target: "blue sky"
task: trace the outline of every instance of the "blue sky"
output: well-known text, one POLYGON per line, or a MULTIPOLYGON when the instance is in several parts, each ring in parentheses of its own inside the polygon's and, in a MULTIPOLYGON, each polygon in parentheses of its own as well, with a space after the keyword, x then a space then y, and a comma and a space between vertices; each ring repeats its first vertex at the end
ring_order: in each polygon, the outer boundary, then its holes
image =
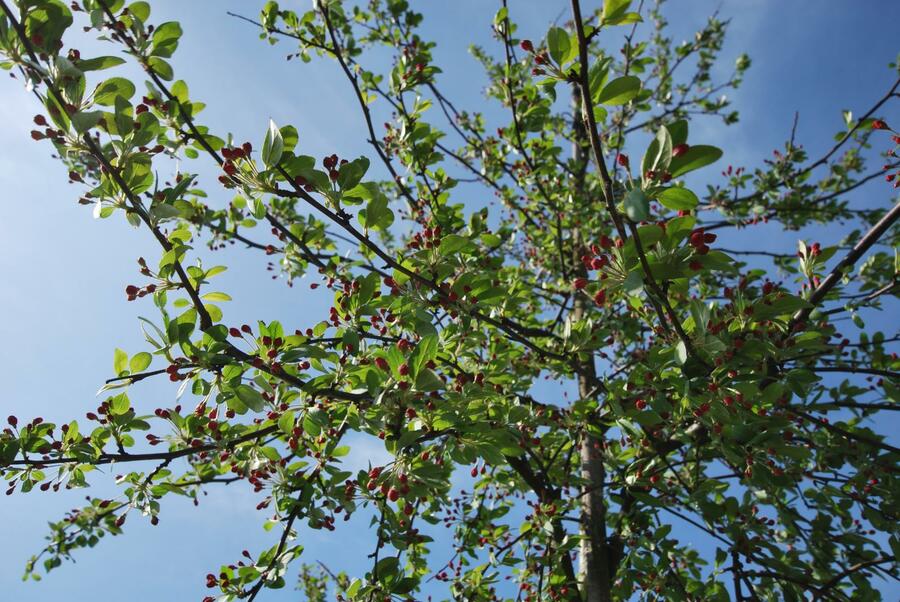
MULTIPOLYGON (((49 156, 49 145, 33 143, 28 135, 37 106, 16 80, 0 79, 0 209, 0 328, 4 415, 41 416, 51 422, 82 415, 96 406, 95 392, 110 374, 114 346, 134 353, 143 348, 137 316, 156 317, 149 302, 126 303, 123 288, 138 279, 135 258, 159 256, 146 231, 132 229, 121 218, 93 221, 90 209, 75 204, 80 190, 67 183, 64 168, 49 156)), ((733 102, 741 114, 741 123, 726 129, 718 119, 692 125, 691 139, 725 147, 724 164, 757 166, 785 141, 796 110, 801 111, 797 138, 811 151, 825 147, 842 125, 840 110, 863 111, 885 92, 895 77, 886 65, 898 55, 896 25, 900 20, 900 4, 891 2, 740 0, 677 0, 668 12, 676 42, 689 36, 716 7, 733 21, 722 61, 727 70, 740 52, 749 52, 754 63, 733 102)), ((202 575, 238 557, 242 548, 259 549, 272 538, 260 528, 264 514, 253 510, 257 499, 239 484, 211 491, 199 510, 179 499, 166 504, 158 528, 130 517, 125 536, 111 539, 52 573, 40 584, 22 584, 19 579, 26 559, 41 546, 48 521, 81 504, 86 491, 20 495, 0 498, 0 600, 120 599, 119 591, 134 601, 199 599, 206 593, 202 575)), ((215 130, 260 145, 268 118, 298 127, 302 152, 315 156, 368 154, 362 120, 335 63, 320 60, 308 65, 283 60, 289 46, 262 44, 251 26, 226 16, 226 9, 256 17, 262 2, 153 1, 153 21, 180 20, 186 32, 173 62, 178 77, 188 81, 193 98, 209 104, 201 119, 215 130)), ((480 0, 420 2, 426 17, 424 35, 437 41, 436 61, 444 71, 440 79, 462 107, 482 108, 480 67, 465 49, 472 42, 492 48, 488 25, 497 3, 480 0)), ((230 323, 276 318, 305 328, 324 314, 327 303, 270 279, 261 254, 229 250, 206 259, 231 266, 219 282, 235 299, 224 310, 230 323)), ((362 571, 370 540, 360 528, 303 534, 308 556, 362 571)), ((538 0, 511 2, 511 14, 521 25, 520 35, 538 40, 569 2, 538 0)), ((146 383, 132 389, 132 401, 144 409, 169 404, 175 390, 162 384, 146 383)), ((887 189, 875 183, 852 198, 862 206, 887 205, 887 189)), ((360 441, 349 461, 357 466, 384 455, 377 445, 360 441)), ((768 250, 794 251, 795 235, 766 230, 768 250)), ((260 597, 265 600, 297 600, 297 594, 289 589, 260 597)), ((110 474, 91 478, 99 491, 110 491, 110 474)), ((744 233, 726 244, 734 249, 750 240, 744 233)), ((822 240, 837 238, 839 229, 820 229, 822 240)), ((886 114, 888 122, 900 122, 896 107, 886 114)), ((306 9, 310 0, 282 4, 306 9)), ((95 46, 84 44, 81 50, 88 55, 95 46)))

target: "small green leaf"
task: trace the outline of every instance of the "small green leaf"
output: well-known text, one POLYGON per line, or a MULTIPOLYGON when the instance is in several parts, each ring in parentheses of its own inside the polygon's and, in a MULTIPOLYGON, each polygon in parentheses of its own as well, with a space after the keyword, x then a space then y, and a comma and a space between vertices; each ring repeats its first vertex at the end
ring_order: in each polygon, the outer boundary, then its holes
POLYGON ((235 389, 235 393, 242 403, 252 410, 257 412, 261 411, 265 406, 265 401, 258 390, 246 384, 241 384, 235 389))
POLYGON ((82 134, 86 132, 97 125, 103 117, 103 111, 90 111, 88 112, 77 112, 71 116, 71 121, 73 126, 78 133, 82 134))
POLYGON ((602 12, 602 22, 605 24, 614 24, 614 22, 628 12, 628 9, 631 3, 631 0, 604 0, 602 12))
POLYGON ((686 143, 688 136, 688 122, 685 120, 678 120, 666 126, 671 136, 673 146, 675 146, 686 143))
POLYGON ((435 358, 437 354, 438 344, 438 335, 429 335, 422 338, 412 353, 409 360, 410 373, 414 379, 422 367, 435 358))
POLYGON ((77 68, 83 72, 96 71, 102 70, 117 66, 125 63, 126 61, 120 57, 110 56, 102 56, 89 59, 84 59, 78 60, 76 64, 77 68))
POLYGON ((641 85, 641 80, 635 76, 622 76, 611 81, 601 90, 596 100, 597 103, 614 106, 624 104, 634 99, 640 91, 641 85))
POLYGON ((636 270, 629 273, 623 284, 623 291, 630 296, 634 296, 638 295, 643 291, 644 285, 642 273, 636 270))
POLYGON ((561 66, 567 58, 572 48, 571 41, 568 33, 565 29, 558 27, 553 27, 548 31, 547 40, 548 50, 553 61, 561 66))
POLYGON ((232 299, 228 294, 221 292, 211 292, 203 295, 202 299, 210 301, 217 301, 222 302, 227 301, 231 301, 232 299))
POLYGON ((680 187, 671 187, 665 189, 658 194, 657 199, 663 206, 673 210, 689 210, 693 209, 698 205, 699 201, 697 197, 693 192, 686 188, 680 187))
POLYGON ((182 34, 182 28, 178 22, 164 22, 157 27, 153 33, 151 54, 160 57, 171 57, 174 52, 177 48, 179 40, 182 34))
POLYGON ((624 207, 627 217, 631 220, 637 222, 649 219, 650 215, 649 210, 650 199, 641 189, 635 188, 628 193, 624 200, 624 207))
POLYGON ((337 183, 341 190, 348 190, 352 189, 358 185, 364 176, 369 167, 370 163, 366 157, 361 157, 357 159, 346 163, 339 167, 337 183))
POLYGON ((139 352, 131 358, 129 365, 130 374, 135 374, 143 371, 151 364, 152 358, 151 354, 147 352, 139 352))
POLYGON ((349 586, 346 591, 346 595, 351 599, 355 597, 362 585, 362 581, 358 578, 354 578, 351 582, 349 586))
POLYGON ((439 248, 439 253, 443 256, 449 256, 469 247, 474 248, 474 246, 469 239, 459 235, 449 234, 442 238, 439 248))
POLYGON ((295 413, 292 411, 286 411, 278 420, 278 426, 281 431, 287 435, 291 435, 293 429, 295 418, 295 413))
POLYGON ((121 349, 117 348, 114 351, 114 372, 117 376, 121 374, 127 369, 128 357, 127 353, 121 349))
POLYGON ((279 162, 283 153, 283 140, 281 132, 272 119, 270 119, 263 145, 261 157, 264 164, 267 168, 275 167, 279 162))
POLYGON ((687 349, 685 344, 683 341, 679 341, 676 346, 676 358, 679 364, 684 365, 688 358, 687 349))
POLYGON ((714 146, 702 145, 696 145, 690 147, 686 153, 672 159, 668 168, 673 178, 695 170, 710 164, 718 160, 723 154, 721 150, 714 146))
MULTIPOLYGON (((145 23, 150 16, 151 10, 149 3, 145 1, 141 0, 132 3, 128 5, 128 14, 145 23)), ((115 11, 116 9, 112 7, 109 9, 115 11)))
POLYGON ((368 203, 366 207, 360 210, 357 218, 363 227, 370 229, 372 228, 384 230, 388 228, 394 221, 394 214, 388 206, 388 200, 386 196, 378 191, 368 203))
POLYGON ((173 69, 169 63, 161 58, 157 57, 150 57, 147 62, 147 64, 162 80, 169 81, 173 79, 174 75, 173 69))
POLYGON ((631 24, 642 22, 644 21, 638 12, 627 12, 612 18, 606 18, 602 21, 604 25, 613 26, 631 24))
POLYGON ((114 106, 117 96, 127 100, 133 96, 136 90, 134 84, 127 79, 119 77, 113 77, 99 84, 94 93, 94 102, 99 105, 108 106, 114 106))

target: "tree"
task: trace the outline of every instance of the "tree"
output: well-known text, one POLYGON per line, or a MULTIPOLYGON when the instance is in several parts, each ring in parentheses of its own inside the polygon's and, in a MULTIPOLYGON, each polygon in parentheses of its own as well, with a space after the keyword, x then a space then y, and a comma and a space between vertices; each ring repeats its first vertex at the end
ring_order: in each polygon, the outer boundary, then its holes
POLYGON ((148 347, 130 354, 118 349, 101 405, 84 420, 58 425, 10 416, 0 439, 0 463, 8 492, 83 487, 93 467, 127 465, 118 499, 98 498, 52 525, 48 545, 27 564, 26 576, 54 569, 78 550, 123 532, 129 514, 157 523, 165 498, 237 481, 254 489, 282 535, 276 544, 206 575, 223 600, 255 599, 263 589, 285 586, 290 565, 302 554, 295 535, 301 527, 332 530, 351 517, 372 518, 371 569, 365 575, 333 575, 302 564, 300 585, 309 600, 418 600, 438 582, 455 600, 614 600, 634 595, 673 600, 877 599, 879 579, 897 579, 897 451, 886 431, 899 396, 895 335, 866 331, 866 323, 898 295, 898 203, 887 200, 880 209, 851 209, 843 196, 877 178, 896 183, 900 138, 882 118, 884 107, 899 95, 900 79, 861 117, 845 114, 846 127, 821 155, 810 155, 793 139, 754 173, 728 167, 700 198, 686 176, 719 160, 724 152, 688 136, 691 119, 718 116, 723 127, 738 120, 720 91, 738 87, 750 60, 742 56, 724 82, 712 76, 728 24, 713 15, 692 41, 673 46, 660 7, 613 0, 590 12, 572 0, 565 26, 553 26, 541 42, 517 38, 514 14, 504 1, 491 22, 500 53, 474 48, 491 82, 486 95, 508 109, 508 120, 496 125, 454 104, 431 57, 435 45, 417 34, 422 18, 406 0, 320 1, 302 15, 268 2, 254 24, 266 40, 292 44, 292 57, 335 59, 366 121, 371 160, 302 155, 297 128, 269 122, 261 141, 245 142, 214 134, 201 120, 202 107, 169 65, 183 31, 177 22, 153 23, 149 3, 117 0, 0 0, 0 64, 26 83, 41 107, 31 138, 51 145, 97 218, 122 217, 159 241, 159 258, 137 260, 144 283, 126 287, 127 300, 151 298, 159 316, 142 321, 148 347), (213 284, 225 266, 202 266, 191 249, 236 244, 270 256, 288 285, 305 275, 321 279, 334 297, 330 315, 298 325, 272 321, 230 326, 218 305, 230 299, 213 284), (831 221, 845 224, 846 236, 829 246, 800 239, 798 254, 719 247, 718 233, 754 226, 799 231, 831 221), (378 438, 395 460, 352 475, 340 466, 350 432, 378 438), (143 416, 127 392, 139 380, 168 377, 189 398, 143 416), (118 49, 112 56, 86 57, 64 44, 83 27, 118 49), (673 524, 696 529, 716 545, 715 558, 703 558, 673 535, 673 524), (140 65, 147 76, 145 96, 131 80, 101 72, 127 63, 140 65), (219 184, 201 190, 191 161, 215 164, 219 184), (447 562, 432 535, 440 522, 452 528, 453 559, 447 562), (493 195, 502 207, 461 202, 472 189, 493 195), (367 52, 393 57, 385 74, 367 67, 367 52), (535 384, 547 376, 560 387, 553 397, 536 393, 535 384), (472 482, 462 493, 450 485, 459 470, 472 482), (380 114, 390 112, 383 135, 375 132, 380 114), (609 39, 622 42, 621 55, 609 52, 609 39), (888 164, 865 167, 880 152, 888 164))

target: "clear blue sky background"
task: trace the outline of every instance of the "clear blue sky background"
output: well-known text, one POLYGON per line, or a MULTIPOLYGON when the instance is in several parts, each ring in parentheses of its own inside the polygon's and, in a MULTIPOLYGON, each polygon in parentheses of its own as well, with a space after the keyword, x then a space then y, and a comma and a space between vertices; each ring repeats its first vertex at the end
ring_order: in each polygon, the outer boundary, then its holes
MULTIPOLYGON (((132 353, 143 349, 137 315, 155 317, 150 302, 125 303, 124 285, 139 281, 134 258, 159 256, 146 231, 134 230, 120 218, 93 221, 90 209, 75 204, 80 190, 67 184, 63 167, 49 157, 49 145, 33 143, 28 135, 37 106, 16 80, 0 80, 0 301, 0 364, 4 385, 0 411, 57 422, 94 409, 96 391, 112 370, 112 349, 118 346, 132 353)), ((718 120, 692 125, 691 139, 725 147, 725 163, 755 167, 787 138, 795 110, 801 111, 798 139, 810 150, 824 148, 841 125, 841 109, 866 110, 894 81, 887 64, 896 58, 900 3, 886 1, 677 0, 668 9, 675 41, 687 38, 717 6, 733 22, 724 54, 724 72, 740 52, 747 51, 755 62, 733 102, 741 112, 741 123, 726 129, 718 120)), ((180 499, 166 503, 158 528, 130 516, 125 536, 111 539, 54 572, 40 584, 22 584, 19 579, 26 559, 41 546, 48 521, 81 504, 86 491, 20 495, 0 498, 0 601, 101 600, 198 600, 206 593, 202 575, 238 558, 242 548, 257 550, 273 539, 260 528, 264 514, 254 510, 257 499, 239 484, 211 491, 198 510, 180 499)), ((178 19, 186 31, 173 62, 178 76, 189 83, 193 99, 209 103, 202 120, 220 134, 230 132, 259 146, 268 118, 298 127, 304 154, 353 156, 368 153, 361 121, 345 81, 331 61, 285 62, 286 44, 271 47, 258 41, 254 27, 225 16, 226 9, 256 17, 262 2, 152 1, 155 22, 178 19)), ((439 42, 435 61, 445 70, 440 80, 460 106, 483 109, 480 66, 465 51, 470 42, 493 48, 488 25, 497 3, 486 0, 418 1, 426 17, 424 35, 439 42)), ((235 298, 225 309, 227 320, 281 319, 292 328, 310 326, 324 314, 327 303, 269 279, 263 255, 237 250, 207 259, 231 266, 219 284, 235 298)), ((362 574, 371 542, 360 523, 357 528, 303 534, 308 556, 362 574)), ((525 37, 539 38, 569 4, 558 0, 511 1, 511 13, 525 37)), ((145 409, 170 404, 175 389, 148 383, 132 389, 132 402, 145 409)), ((378 446, 360 441, 348 462, 356 468, 384 456, 378 446)), ((888 205, 887 188, 875 183, 853 198, 860 205, 888 205)), ((767 249, 793 252, 795 237, 767 230, 767 249)), ((263 600, 298 600, 300 594, 289 589, 264 595, 263 600)), ((110 491, 111 474, 92 476, 98 491, 110 491)), ((841 229, 823 229, 822 241, 835 240, 841 229)), ((215 203, 231 198, 212 185, 215 203)), ((892 108, 887 120, 900 123, 900 112, 892 108)), ((897 599, 900 589, 885 590, 886 599, 897 599)), ((310 1, 283 3, 304 10, 310 1)), ((727 246, 739 246, 746 236, 739 236, 727 246)))

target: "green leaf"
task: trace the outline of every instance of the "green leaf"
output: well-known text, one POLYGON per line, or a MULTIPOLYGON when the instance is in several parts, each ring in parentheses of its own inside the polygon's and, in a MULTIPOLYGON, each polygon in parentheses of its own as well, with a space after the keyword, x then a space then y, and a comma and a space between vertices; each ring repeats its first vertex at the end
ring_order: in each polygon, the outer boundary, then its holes
POLYGON ((388 201, 387 197, 379 192, 369 202, 366 207, 360 210, 358 216, 358 220, 363 227, 370 229, 378 229, 385 230, 394 222, 394 215, 388 206, 388 201))
POLYGON ((786 316, 791 315, 802 309, 806 308, 810 306, 809 302, 799 297, 792 295, 785 295, 772 301, 759 301, 753 305, 753 318, 759 320, 769 319, 778 316, 786 316))
POLYGON ((474 248, 474 246, 469 239, 459 235, 449 234, 442 238, 439 248, 439 253, 443 256, 449 256, 455 254, 464 249, 470 248, 474 248))
POLYGON ((639 295, 643 291, 644 285, 643 276, 640 270, 634 270, 628 274, 627 278, 624 281, 622 286, 625 293, 631 296, 639 295))
POLYGON ((628 192, 624 200, 624 207, 627 217, 631 220, 637 222, 649 219, 650 215, 649 210, 650 198, 640 189, 636 188, 628 192))
POLYGON ((88 112, 77 112, 71 116, 71 121, 73 126, 78 133, 82 134, 86 132, 97 125, 103 117, 103 111, 90 111, 88 112))
POLYGON ((43 0, 39 2, 32 0, 26 3, 19 3, 25 16, 23 23, 27 37, 32 38, 33 44, 35 39, 42 38, 41 44, 34 44, 41 48, 49 48, 55 51, 66 29, 71 26, 73 21, 71 12, 67 6, 59 0, 43 0))
POLYGON ((127 79, 119 77, 115 77, 107 80, 98 85, 94 93, 94 103, 106 106, 114 106, 117 97, 121 97, 127 101, 133 96, 136 90, 134 84, 127 79))
POLYGON ((675 146, 686 143, 688 136, 688 122, 685 120, 679 120, 666 126, 671 136, 673 146, 675 146))
POLYGON ((183 103, 187 103, 189 100, 189 90, 187 84, 182 80, 178 80, 173 83, 170 90, 173 96, 178 99, 179 102, 183 103))
POLYGON ((631 3, 631 0, 603 0, 602 21, 605 24, 615 24, 616 20, 620 19, 623 15, 627 13, 631 3))
POLYGON ((702 145, 690 146, 686 153, 672 159, 668 168, 673 178, 695 170, 710 164, 718 160, 723 154, 721 150, 714 146, 702 145))
POLYGON ((399 559, 393 556, 389 556, 380 560, 377 564, 375 568, 376 571, 380 580, 384 582, 390 582, 399 569, 399 559))
POLYGON ((102 56, 89 59, 84 59, 78 60, 76 64, 77 68, 83 72, 96 71, 102 70, 117 66, 125 63, 126 61, 120 57, 112 56, 102 56))
POLYGON ((673 145, 671 136, 666 126, 661 126, 658 131, 656 137, 656 141, 658 150, 657 155, 651 168, 655 170, 667 170, 671 162, 673 145))
POLYGON ((128 357, 127 353, 117 347, 114 351, 114 372, 116 375, 120 375, 127 369, 128 357))
POLYGON ((337 183, 341 190, 348 190, 352 189, 358 185, 364 176, 369 167, 370 163, 366 157, 359 158, 339 166, 337 183))
POLYGON ((414 379, 420 371, 429 361, 434 360, 437 354, 438 346, 438 335, 429 335, 422 338, 410 356, 409 360, 409 364, 411 375, 414 379))
POLYGON ((169 81, 173 79, 174 75, 173 69, 169 63, 161 58, 157 57, 150 57, 147 62, 148 65, 162 80, 169 81))
POLYGON ((264 164, 267 168, 275 167, 279 162, 283 153, 283 140, 281 132, 272 119, 270 119, 268 128, 264 140, 261 157, 264 164))
POLYGON ((507 20, 508 16, 508 8, 504 6, 499 9, 495 14, 493 22, 495 26, 500 26, 507 20))
POLYGON ((609 66, 611 59, 602 59, 594 62, 589 71, 589 88, 591 97, 595 102, 606 81, 609 66))
POLYGON ((210 301, 217 301, 221 302, 230 301, 233 299, 227 294, 222 292, 211 292, 203 295, 202 299, 210 301))
POLYGON ((299 135, 297 129, 291 125, 280 127, 280 131, 282 135, 283 143, 284 152, 293 152, 294 149, 299 141, 299 135))
POLYGON ((632 24, 642 22, 644 21, 638 12, 627 12, 612 18, 604 19, 602 24, 610 26, 632 24))
POLYGON ((671 187, 665 189, 658 194, 656 198, 663 206, 673 210, 690 210, 695 208, 699 203, 697 196, 687 188, 679 187, 671 187))
POLYGON ((292 411, 287 411, 282 414, 277 423, 280 430, 287 435, 291 435, 293 429, 295 418, 295 413, 292 411))
POLYGON ((245 406, 256 412, 262 411, 265 406, 265 401, 258 390, 246 384, 240 384, 235 390, 236 395, 245 406))
POLYGON ((177 48, 182 32, 182 28, 178 22, 166 22, 159 25, 153 33, 151 54, 160 57, 171 57, 177 48))
POLYGON ((129 365, 130 374, 135 374, 143 371, 151 364, 152 358, 151 354, 147 352, 139 352, 131 358, 129 365))
POLYGON ((346 595, 351 599, 353 599, 359 591, 362 585, 362 581, 358 578, 354 578, 351 582, 349 586, 346 591, 346 595))
POLYGON ((641 80, 635 76, 622 76, 611 81, 601 90, 596 100, 598 103, 612 106, 624 104, 634 99, 640 91, 641 85, 641 80))
POLYGON ((442 380, 431 370, 426 368, 420 371, 416 379, 415 388, 419 391, 429 391, 440 390, 445 386, 442 380))
POLYGON ((562 65, 569 55, 572 48, 571 40, 568 33, 565 29, 558 27, 553 27, 548 31, 547 38, 548 51, 551 57, 557 64, 562 65))
POLYGON ((676 346, 676 358, 679 364, 684 365, 688 359, 688 355, 686 346, 683 341, 679 341, 676 346))

